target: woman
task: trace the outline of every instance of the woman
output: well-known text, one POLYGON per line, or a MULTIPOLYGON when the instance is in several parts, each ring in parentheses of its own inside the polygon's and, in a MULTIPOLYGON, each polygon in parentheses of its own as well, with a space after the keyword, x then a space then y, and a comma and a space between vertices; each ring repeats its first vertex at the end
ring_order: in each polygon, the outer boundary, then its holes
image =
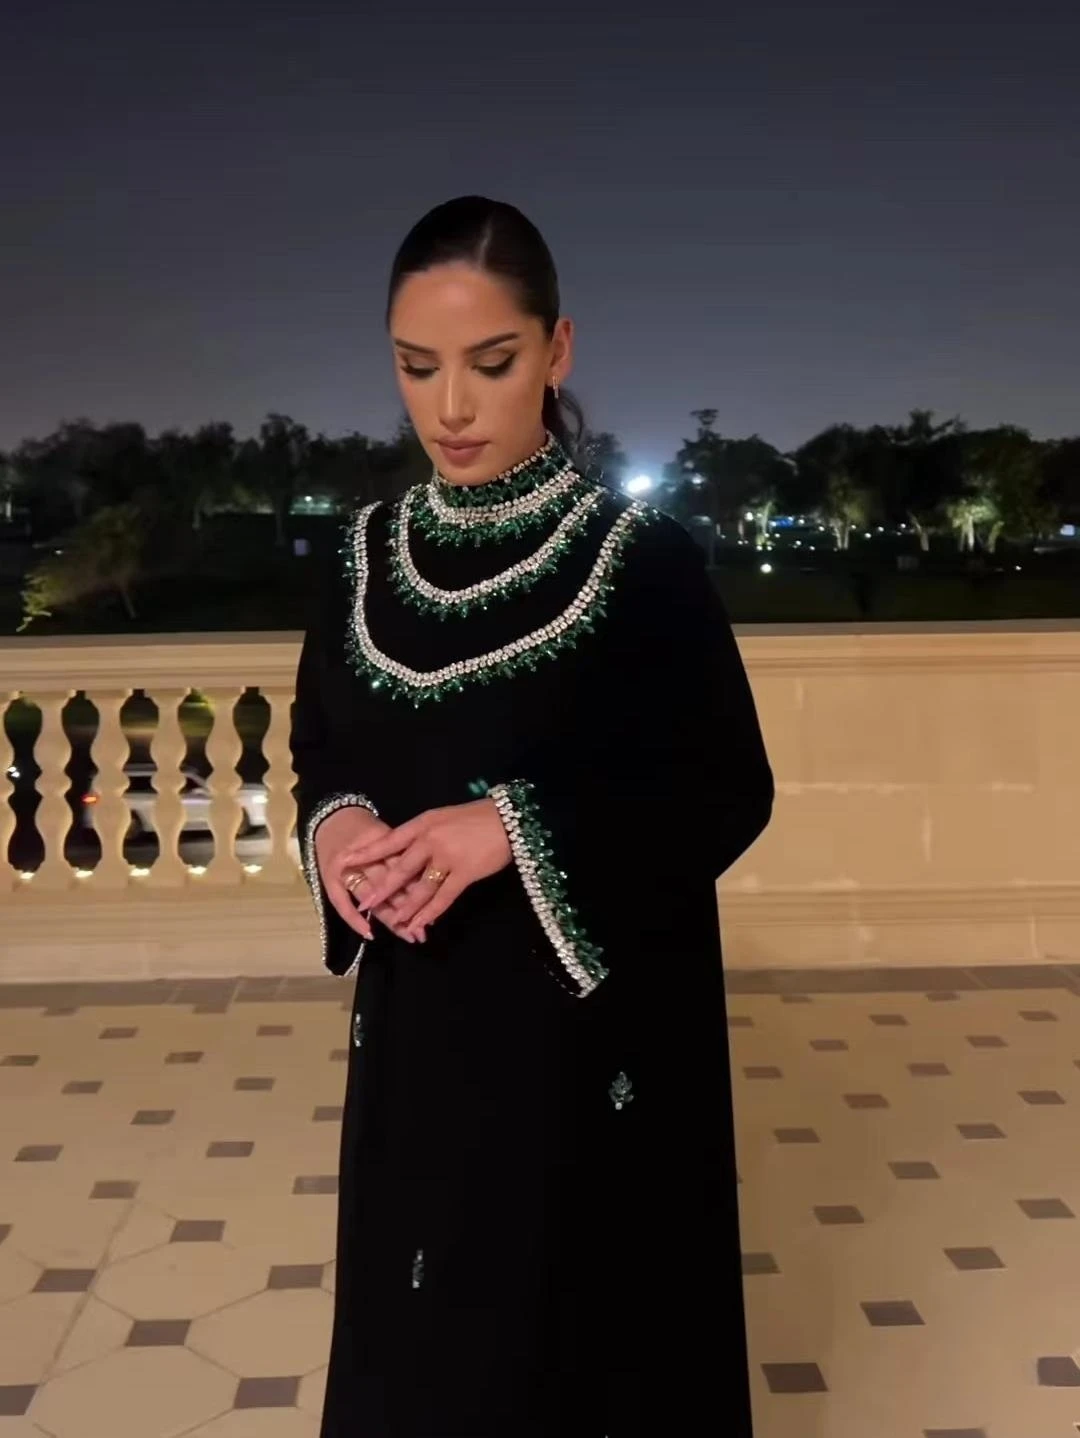
POLYGON ((375 504, 356 514, 324 611, 309 631, 299 667, 293 741, 305 866, 318 905, 327 967, 357 976, 342 1144, 336 1306, 322 1438, 617 1438, 750 1433, 730 1084, 714 882, 760 833, 771 814, 772 782, 744 669, 697 547, 675 523, 579 475, 559 393, 571 366, 573 336, 547 246, 528 219, 508 205, 464 197, 432 210, 405 239, 392 271, 388 323, 401 393, 436 473, 393 505, 375 504))

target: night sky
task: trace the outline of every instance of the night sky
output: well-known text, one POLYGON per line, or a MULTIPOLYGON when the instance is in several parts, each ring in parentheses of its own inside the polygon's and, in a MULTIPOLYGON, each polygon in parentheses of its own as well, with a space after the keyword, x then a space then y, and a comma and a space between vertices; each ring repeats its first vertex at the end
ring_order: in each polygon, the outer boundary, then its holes
POLYGON ((139 419, 151 430, 227 418, 245 435, 273 408, 326 432, 390 433, 399 412, 382 324, 386 276, 396 243, 426 208, 461 192, 485 192, 521 205, 544 230, 560 268, 565 308, 580 330, 574 386, 594 426, 615 429, 639 468, 659 465, 693 429, 690 409, 715 406, 720 430, 791 446, 833 421, 894 422, 918 405, 980 423, 1018 422, 1042 436, 1080 432, 1080 6, 1073 0, 861 3, 583 3, 299 3, 20 0, 5 11, 0 92, 0 446, 50 430, 61 418, 139 419))

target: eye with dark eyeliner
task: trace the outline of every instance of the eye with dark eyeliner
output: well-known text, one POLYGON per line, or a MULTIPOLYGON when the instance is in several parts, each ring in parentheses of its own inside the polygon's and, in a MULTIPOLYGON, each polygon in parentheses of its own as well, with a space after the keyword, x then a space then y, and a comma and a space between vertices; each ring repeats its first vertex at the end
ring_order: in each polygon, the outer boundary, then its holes
POLYGON ((516 356, 510 355, 504 359, 492 365, 476 365, 478 372, 489 378, 498 378, 508 373, 516 356))
POLYGON ((433 368, 422 368, 414 366, 407 361, 402 361, 402 372, 410 377, 417 378, 428 378, 436 372, 433 368))

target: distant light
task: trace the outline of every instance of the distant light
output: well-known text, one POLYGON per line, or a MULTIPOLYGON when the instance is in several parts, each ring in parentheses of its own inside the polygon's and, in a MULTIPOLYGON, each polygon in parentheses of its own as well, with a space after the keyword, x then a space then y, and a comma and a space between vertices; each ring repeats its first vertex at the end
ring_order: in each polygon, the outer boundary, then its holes
POLYGON ((149 877, 151 870, 145 867, 131 867, 129 871, 131 877, 138 878, 144 878, 149 877))
POLYGON ((1020 572, 1022 567, 1019 564, 1015 566, 1015 568, 1016 572, 1020 572))
POLYGON ((766 562, 760 565, 760 572, 763 574, 768 575, 773 573, 773 564, 766 562))
POLYGON ((632 495, 639 495, 647 493, 653 488, 653 481, 651 477, 643 474, 640 474, 628 480, 625 485, 626 492, 632 495))
POLYGON ((313 495, 304 495, 305 502, 309 504, 313 502, 313 495))
POLYGON ((700 474, 694 474, 691 478, 691 483, 696 487, 704 486, 705 480, 700 474))
POLYGON ((7 775, 10 779, 15 780, 19 779, 21 776, 19 769, 15 765, 11 765, 7 770, 7 775))
POLYGON ((21 881, 25 883, 29 882, 35 877, 35 871, 21 871, 19 876, 21 881))
POLYGON ((83 869, 74 869, 74 878, 81 880, 85 880, 92 877, 93 873, 93 870, 83 869))
POLYGON ((746 521, 752 522, 754 519, 754 513, 751 511, 747 511, 745 515, 746 521))
POLYGON ((251 863, 243 866, 245 874, 254 875, 260 873, 263 867, 259 864, 251 863))
POLYGON ((207 871, 205 866, 189 866, 188 871, 191 875, 198 877, 204 875, 207 871))
POLYGON ((872 538, 872 534, 869 532, 865 532, 864 536, 867 540, 872 538))
POLYGON ((1066 523, 1061 526, 1060 533, 1061 537, 1070 538, 1075 538, 1077 534, 1077 526, 1072 523, 1066 523))

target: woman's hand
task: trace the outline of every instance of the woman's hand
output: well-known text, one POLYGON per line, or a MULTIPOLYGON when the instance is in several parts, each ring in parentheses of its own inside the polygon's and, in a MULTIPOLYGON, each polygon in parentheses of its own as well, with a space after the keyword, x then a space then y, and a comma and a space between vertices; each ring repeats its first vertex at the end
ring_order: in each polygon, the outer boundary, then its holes
MULTIPOLYGON (((388 865, 375 862, 363 868, 364 879, 358 881, 356 875, 359 866, 349 856, 359 846, 390 834, 391 827, 361 806, 350 806, 336 811, 320 824, 315 835, 316 862, 327 897, 335 910, 348 926, 366 940, 373 939, 373 929, 366 911, 371 911, 368 895, 372 885, 384 883, 388 865)), ((399 937, 414 941, 396 917, 393 902, 378 903, 374 910, 375 917, 399 937)))
POLYGON ((492 799, 485 799, 431 810, 386 833, 367 838, 343 855, 345 867, 360 868, 369 873, 371 865, 386 862, 386 872, 365 895, 365 902, 377 907, 393 900, 394 923, 422 942, 428 926, 441 915, 470 884, 499 872, 511 862, 511 852, 502 821, 492 799))

